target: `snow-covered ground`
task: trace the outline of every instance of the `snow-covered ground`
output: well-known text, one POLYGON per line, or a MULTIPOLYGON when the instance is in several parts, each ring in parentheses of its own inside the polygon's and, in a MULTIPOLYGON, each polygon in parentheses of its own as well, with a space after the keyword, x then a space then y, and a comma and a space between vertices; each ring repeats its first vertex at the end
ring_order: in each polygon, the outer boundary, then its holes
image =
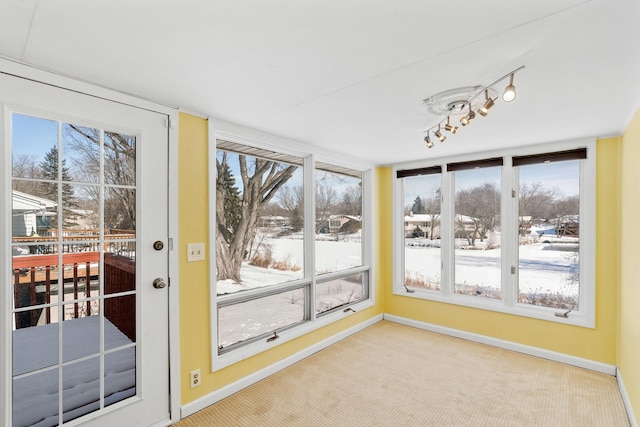
MULTIPOLYGON (((247 302, 221 308, 218 313, 219 319, 219 345, 225 346, 294 324, 304 319, 304 304, 305 298, 302 288, 247 302)), ((297 271, 284 271, 271 268, 262 268, 244 263, 241 270, 242 283, 235 283, 231 280, 217 281, 217 294, 233 293, 248 289, 284 283, 304 277, 303 267, 304 259, 303 240, 299 238, 272 238, 265 241, 270 247, 273 259, 295 267, 297 271)), ((321 239, 316 241, 316 267, 319 274, 338 271, 362 265, 361 253, 362 249, 359 236, 351 236, 346 239, 321 239)), ((321 313, 331 309, 362 298, 364 291, 360 274, 355 276, 318 283, 316 296, 316 313, 321 313)))
MULTIPOLYGON (((576 252, 578 248, 576 242, 568 240, 562 243, 533 243, 519 247, 519 294, 555 294, 577 298, 578 290, 577 280, 578 268, 576 252)), ((455 249, 455 279, 456 287, 472 287, 476 286, 480 289, 491 288, 497 291, 500 289, 501 271, 501 248, 481 250, 455 249)), ((440 248, 429 245, 420 246, 408 240, 405 250, 405 273, 407 277, 426 284, 438 290, 440 282, 440 248)))
MULTIPOLYGON (((282 271, 271 268, 260 268, 244 263, 241 272, 242 283, 235 283, 231 280, 217 281, 217 294, 223 294, 232 293, 253 288, 277 284, 303 278, 304 274, 303 270, 304 262, 303 240, 298 238, 269 238, 263 243, 269 245, 274 260, 286 263, 299 270, 282 271)), ((351 237, 345 240, 317 240, 315 245, 316 255, 316 270, 318 274, 339 271, 363 264, 361 254, 362 250, 359 237, 351 237)))
MULTIPOLYGON (((572 240, 566 239, 551 243, 536 242, 519 247, 519 292, 521 302, 536 303, 531 296, 552 295, 573 298, 578 296, 577 271, 577 239, 572 240)), ((219 313, 221 345, 227 345, 302 321, 304 298, 301 289, 223 308, 219 313)), ((501 274, 501 249, 455 249, 455 274, 456 292, 476 289, 484 295, 499 297, 501 274)), ((407 239, 405 249, 406 276, 422 283, 430 283, 431 289, 439 289, 441 260, 439 242, 430 242, 425 239, 407 239)), ((360 239, 355 236, 341 241, 323 240, 316 241, 316 266, 318 273, 334 272, 362 264, 360 239)), ((301 267, 299 271, 283 271, 270 268, 261 268, 244 263, 241 271, 242 283, 238 284, 228 280, 217 282, 217 294, 232 293, 248 289, 282 283, 302 278, 304 274, 301 267)), ((361 281, 335 280, 318 286, 316 306, 317 313, 361 298, 363 289, 361 281)), ((303 241, 299 238, 272 238, 264 241, 269 245, 274 260, 284 261, 292 266, 302 267, 304 263, 303 241)))

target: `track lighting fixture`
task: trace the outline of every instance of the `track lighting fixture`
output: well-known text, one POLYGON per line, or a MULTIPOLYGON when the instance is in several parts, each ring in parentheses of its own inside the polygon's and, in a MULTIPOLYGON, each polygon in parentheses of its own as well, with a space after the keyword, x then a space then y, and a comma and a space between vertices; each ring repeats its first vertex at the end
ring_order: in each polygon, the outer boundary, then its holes
POLYGON ((469 113, 465 116, 464 116, 460 119, 460 123, 464 126, 468 126, 466 125, 470 124, 471 120, 475 118, 476 114, 471 108, 471 104, 469 103, 468 105, 469 109, 469 113))
POLYGON ((444 129, 454 134, 457 132, 458 128, 457 126, 453 125, 450 124, 450 116, 447 117, 447 122, 444 129))
POLYGON ((489 109, 494 105, 494 101, 493 99, 489 97, 488 92, 489 91, 485 90, 485 102, 482 107, 478 110, 478 113, 483 116, 487 116, 488 112, 489 109))
POLYGON ((433 133, 440 141, 440 142, 444 142, 445 139, 447 139, 447 137, 443 135, 441 130, 440 129, 440 125, 438 125, 438 130, 433 133))
POLYGON ((436 115, 442 115, 440 121, 426 129, 424 141, 429 149, 434 146, 429 134, 432 133, 442 142, 446 140, 446 136, 442 133, 442 128, 447 131, 456 134, 459 128, 451 123, 452 117, 456 120, 459 116, 459 121, 462 126, 467 126, 476 117, 476 113, 486 117, 489 111, 495 104, 499 96, 494 87, 508 77, 509 81, 502 94, 502 98, 506 103, 514 100, 516 96, 516 90, 513 82, 515 74, 526 67, 521 66, 486 86, 470 86, 444 91, 423 100, 424 105, 429 112, 436 115), (484 100, 480 97, 484 93, 484 100))
POLYGON ((432 148, 434 144, 431 140, 429 135, 428 133, 424 140, 428 148, 432 148))
POLYGON ((508 86, 505 89, 503 93, 502 97, 505 102, 510 102, 514 100, 516 96, 516 90, 514 85, 513 83, 514 75, 513 72, 510 76, 510 82, 508 86))
POLYGON ((438 138, 440 142, 444 142, 446 140, 446 136, 442 134, 441 130, 440 125, 438 125, 438 129, 434 132, 434 135, 438 138))

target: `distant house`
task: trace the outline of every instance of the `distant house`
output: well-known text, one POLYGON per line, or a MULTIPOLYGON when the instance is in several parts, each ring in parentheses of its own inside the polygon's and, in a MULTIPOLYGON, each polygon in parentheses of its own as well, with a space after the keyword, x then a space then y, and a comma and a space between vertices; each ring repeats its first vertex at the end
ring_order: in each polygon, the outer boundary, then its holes
POLYGON ((12 232, 13 236, 30 236, 37 234, 45 233, 50 228, 51 222, 51 218, 57 214, 51 210, 55 210, 57 204, 53 201, 14 190, 12 192, 12 232))
POLYGON ((530 234, 540 236, 573 237, 579 237, 579 215, 566 215, 561 217, 544 221, 536 226, 530 227, 530 234))
POLYGON ((405 237, 419 237, 440 238, 440 214, 415 214, 411 212, 404 217, 404 231, 405 237), (433 232, 433 236, 429 235, 433 232), (432 223, 433 225, 433 231, 432 228, 432 223))
POLYGON ((261 216, 259 219, 259 227, 266 227, 270 228, 277 227, 285 227, 290 225, 291 221, 289 217, 274 215, 270 215, 266 216, 261 216))
POLYGON ((340 214, 338 215, 329 215, 329 233, 334 234, 340 232, 342 226, 348 222, 353 221, 359 223, 361 222, 361 218, 357 216, 340 214))

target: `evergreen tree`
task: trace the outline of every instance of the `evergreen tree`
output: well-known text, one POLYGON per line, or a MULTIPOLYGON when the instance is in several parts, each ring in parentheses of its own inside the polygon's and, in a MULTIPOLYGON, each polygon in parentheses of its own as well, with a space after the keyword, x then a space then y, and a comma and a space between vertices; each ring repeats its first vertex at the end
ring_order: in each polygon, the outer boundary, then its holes
MULTIPOLYGON (((57 216, 62 214, 62 227, 67 228, 77 224, 75 220, 77 216, 72 210, 78 207, 78 203, 73 191, 73 187, 69 183, 72 179, 64 158, 61 163, 62 168, 59 176, 58 149, 54 145, 45 155, 43 160, 40 164, 40 178, 49 181, 58 182, 59 178, 62 180, 61 188, 62 202, 62 210, 58 209, 57 215, 52 218, 51 227, 57 227, 58 221, 57 216)), ((52 183, 48 183, 42 186, 43 190, 41 196, 57 203, 58 201, 58 186, 52 183)))
POLYGON ((234 239, 235 233, 242 216, 242 210, 240 193, 226 157, 226 153, 224 153, 223 160, 219 166, 218 171, 217 183, 218 193, 221 194, 223 203, 223 214, 224 218, 222 222, 225 226, 224 232, 230 241, 234 239))
POLYGON ((415 214, 421 214, 425 213, 424 207, 421 199, 420 196, 417 196, 414 201, 412 208, 412 212, 415 214))

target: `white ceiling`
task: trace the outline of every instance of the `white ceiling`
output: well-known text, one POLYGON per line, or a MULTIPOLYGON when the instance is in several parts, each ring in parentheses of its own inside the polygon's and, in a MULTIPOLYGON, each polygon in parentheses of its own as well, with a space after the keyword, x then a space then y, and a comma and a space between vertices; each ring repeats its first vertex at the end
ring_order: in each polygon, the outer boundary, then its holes
POLYGON ((640 104, 640 2, 636 0, 544 0, 528 1, 342 0, 317 2, 294 0, 135 0, 2 0, 0 19, 0 55, 146 98, 381 164, 583 137, 620 135, 640 104), (428 114, 421 101, 436 93, 461 86, 486 85, 523 64, 526 68, 514 77, 519 97, 509 105, 500 100, 487 117, 481 117, 430 150, 423 143, 423 131, 440 118, 428 114))

